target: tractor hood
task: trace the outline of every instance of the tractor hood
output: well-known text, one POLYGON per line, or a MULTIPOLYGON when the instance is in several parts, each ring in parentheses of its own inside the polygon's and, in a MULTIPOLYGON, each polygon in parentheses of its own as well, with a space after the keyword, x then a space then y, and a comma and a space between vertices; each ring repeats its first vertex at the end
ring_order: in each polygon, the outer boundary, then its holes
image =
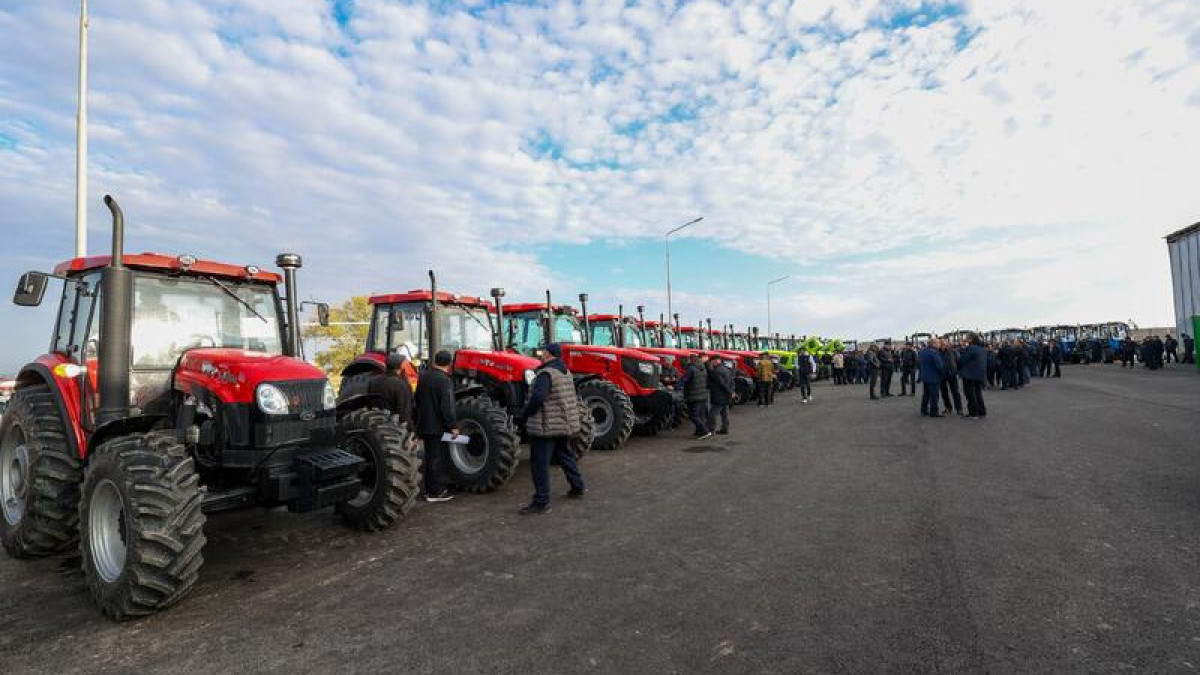
POLYGON ((607 346, 568 344, 561 344, 564 358, 573 355, 586 354, 590 353, 601 357, 614 360, 622 357, 626 357, 637 360, 656 362, 659 360, 637 348, 626 348, 607 346))
POLYGON ((455 352, 454 368, 458 371, 469 370, 482 371, 502 381, 524 381, 524 371, 536 369, 541 363, 538 359, 516 353, 508 352, 487 351, 464 349, 460 349, 455 352))
POLYGON ((248 403, 253 402, 257 385, 263 382, 279 382, 325 380, 325 374, 318 368, 297 358, 238 349, 208 348, 191 349, 181 357, 175 376, 176 388, 190 390, 189 385, 199 385, 211 391, 224 401, 230 403, 248 403))

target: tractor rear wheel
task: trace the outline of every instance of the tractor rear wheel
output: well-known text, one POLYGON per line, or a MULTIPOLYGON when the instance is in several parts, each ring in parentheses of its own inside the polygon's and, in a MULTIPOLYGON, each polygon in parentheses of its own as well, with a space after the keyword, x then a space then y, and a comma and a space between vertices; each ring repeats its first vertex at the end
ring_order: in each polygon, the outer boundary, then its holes
POLYGON ((415 503, 420 491, 421 481, 421 456, 414 436, 404 427, 393 423, 388 412, 377 409, 360 409, 346 415, 338 422, 346 438, 345 449, 362 457, 367 462, 360 476, 363 484, 358 496, 339 505, 337 509, 346 525, 357 530, 373 532, 386 529, 405 516, 415 503))
POLYGON ((14 395, 0 425, 0 539, 10 555, 20 558, 43 556, 71 548, 78 540, 78 508, 82 471, 80 459, 70 448, 54 395, 46 385, 36 385, 20 389, 14 395))
POLYGON ((596 450, 610 450, 620 448, 631 435, 635 421, 635 416, 631 400, 622 390, 613 383, 600 379, 591 379, 580 384, 577 391, 588 407, 594 422, 594 430, 592 448, 596 450))
POLYGON ((594 433, 594 420, 590 410, 582 397, 577 397, 579 407, 580 425, 581 431, 571 440, 571 446, 577 459, 583 456, 592 448, 594 433))
POLYGON ((507 482, 516 471, 519 437, 505 410, 486 396, 473 396, 459 400, 456 405, 456 415, 459 432, 470 439, 468 444, 449 444, 450 469, 450 483, 460 490, 477 493, 493 491, 507 482))
POLYGON ((87 587, 102 613, 117 621, 154 613, 177 602, 195 583, 203 561, 202 550, 205 541, 198 474, 185 447, 168 434, 152 432, 131 434, 105 441, 92 453, 86 470, 79 507, 81 561, 87 587))
POLYGON ((753 398, 755 385, 752 379, 745 377, 735 378, 735 388, 733 399, 735 405, 744 404, 753 398))
POLYGON ((655 435, 660 431, 670 428, 671 419, 674 414, 673 404, 669 404, 655 410, 644 416, 639 416, 634 427, 634 433, 643 436, 651 436, 655 435))
POLYGON ((378 376, 377 373, 368 371, 359 373, 343 378, 341 381, 338 392, 338 401, 340 402, 352 396, 368 393, 368 385, 371 380, 378 376))

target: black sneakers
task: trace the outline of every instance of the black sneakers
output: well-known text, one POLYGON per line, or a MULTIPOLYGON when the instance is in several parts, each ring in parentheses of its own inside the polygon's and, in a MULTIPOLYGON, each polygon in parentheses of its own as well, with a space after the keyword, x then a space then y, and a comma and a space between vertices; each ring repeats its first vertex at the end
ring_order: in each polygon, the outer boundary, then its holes
POLYGON ((586 488, 582 489, 578 489, 572 488, 564 495, 568 498, 576 499, 580 499, 585 496, 587 491, 586 488))
POLYGON ((518 513, 521 515, 540 515, 545 514, 551 511, 551 507, 548 505, 531 504, 520 509, 518 513))

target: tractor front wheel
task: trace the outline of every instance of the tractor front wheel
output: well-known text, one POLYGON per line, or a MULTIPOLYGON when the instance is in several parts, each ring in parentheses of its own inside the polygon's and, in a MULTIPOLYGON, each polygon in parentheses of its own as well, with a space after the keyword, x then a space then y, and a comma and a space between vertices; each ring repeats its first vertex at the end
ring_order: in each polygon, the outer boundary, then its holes
POLYGON ((198 476, 186 448, 169 435, 152 432, 126 435, 102 443, 91 456, 85 473, 79 509, 81 559, 86 584, 100 612, 117 621, 153 613, 177 602, 197 580, 205 541, 198 476))
POLYGON ((450 467, 450 483, 460 490, 478 493, 493 491, 507 482, 516 471, 519 437, 505 410, 486 396, 473 396, 459 400, 456 405, 456 415, 459 433, 470 437, 467 444, 449 443, 450 467))
POLYGON ((392 422, 388 412, 376 409, 360 409, 345 415, 339 423, 346 440, 344 448, 362 457, 366 463, 360 475, 362 486, 358 496, 339 505, 337 509, 346 525, 357 530, 374 532, 388 528, 407 514, 416 502, 421 486, 421 456, 414 437, 406 428, 392 422))
POLYGON ((0 425, 0 533, 0 540, 10 555, 20 558, 42 556, 66 550, 75 545, 78 539, 78 516, 79 486, 82 474, 81 463, 77 455, 71 451, 53 392, 44 385, 24 387, 15 393, 0 425))
POLYGON ((618 448, 624 444, 632 433, 635 421, 633 406, 629 396, 614 384, 603 379, 590 379, 578 386, 578 394, 586 403, 594 421, 594 431, 592 448, 598 450, 610 450, 618 448))

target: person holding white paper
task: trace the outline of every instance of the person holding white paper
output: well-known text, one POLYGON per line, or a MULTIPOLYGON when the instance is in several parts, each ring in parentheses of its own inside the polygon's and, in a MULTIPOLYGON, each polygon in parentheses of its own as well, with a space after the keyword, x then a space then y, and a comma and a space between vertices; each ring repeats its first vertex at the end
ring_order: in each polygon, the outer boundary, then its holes
POLYGON ((458 436, 453 385, 451 376, 453 357, 448 351, 442 350, 435 354, 432 368, 426 368, 420 377, 415 394, 417 421, 417 434, 423 441, 425 457, 424 469, 425 485, 425 499, 429 502, 444 502, 453 499, 453 494, 445 484, 446 466, 448 459, 448 451, 442 439, 443 434, 449 433, 453 437, 458 436))

